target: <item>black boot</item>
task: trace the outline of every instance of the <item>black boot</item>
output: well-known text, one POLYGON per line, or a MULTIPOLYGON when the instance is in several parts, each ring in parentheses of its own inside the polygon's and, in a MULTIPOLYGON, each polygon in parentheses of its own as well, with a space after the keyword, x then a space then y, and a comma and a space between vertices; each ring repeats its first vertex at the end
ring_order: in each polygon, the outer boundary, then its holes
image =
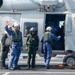
POLYGON ((46 66, 46 69, 50 69, 50 67, 48 66, 46 66))
POLYGON ((32 66, 32 69, 35 69, 35 66, 32 66))
POLYGON ((28 70, 30 69, 30 66, 29 66, 25 69, 28 70))

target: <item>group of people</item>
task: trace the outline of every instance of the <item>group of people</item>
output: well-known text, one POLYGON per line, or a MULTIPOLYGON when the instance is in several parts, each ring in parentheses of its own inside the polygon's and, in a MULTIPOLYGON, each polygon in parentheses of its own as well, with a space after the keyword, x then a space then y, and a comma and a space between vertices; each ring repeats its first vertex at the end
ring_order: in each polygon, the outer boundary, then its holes
MULTIPOLYGON (((23 50, 22 33, 20 30, 20 25, 18 23, 14 23, 13 28, 9 26, 9 22, 7 20, 5 28, 5 33, 4 33, 1 41, 2 43, 2 49, 1 62, 2 66, 1 69, 5 69, 8 68, 9 70, 13 70, 20 69, 20 67, 18 65, 19 58, 22 50, 23 50), (10 55, 9 64, 8 62, 8 67, 6 67, 5 62, 5 61, 7 57, 8 51, 9 53, 9 51, 11 47, 10 55), (10 45, 6 45, 5 42, 7 37, 10 37, 6 34, 10 34, 8 35, 12 36, 11 39, 11 44, 10 45)), ((39 38, 37 33, 37 29, 33 27, 31 29, 30 27, 30 32, 27 36, 26 43, 26 49, 28 52, 28 65, 27 69, 30 69, 32 67, 34 70, 35 66, 35 61, 36 53, 38 49, 39 45, 39 38), (32 60, 32 66, 31 63, 31 58, 32 60)), ((50 61, 52 54, 52 40, 54 40, 58 41, 61 37, 60 36, 56 37, 53 33, 52 35, 52 31, 51 33, 52 29, 51 27, 47 27, 46 30, 46 32, 41 36, 40 40, 42 44, 43 47, 42 52, 44 55, 44 60, 46 69, 50 69, 50 61)))

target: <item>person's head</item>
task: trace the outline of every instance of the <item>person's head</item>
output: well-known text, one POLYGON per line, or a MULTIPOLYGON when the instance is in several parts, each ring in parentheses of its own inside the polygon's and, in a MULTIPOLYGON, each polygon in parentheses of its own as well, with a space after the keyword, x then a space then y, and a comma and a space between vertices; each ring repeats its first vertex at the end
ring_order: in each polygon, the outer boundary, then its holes
POLYGON ((37 31, 36 28, 32 27, 30 30, 31 34, 34 35, 35 35, 37 31))
POLYGON ((15 22, 14 25, 14 30, 16 31, 20 30, 20 25, 19 24, 15 22))
POLYGON ((47 31, 51 32, 52 31, 52 27, 47 27, 46 30, 47 31))

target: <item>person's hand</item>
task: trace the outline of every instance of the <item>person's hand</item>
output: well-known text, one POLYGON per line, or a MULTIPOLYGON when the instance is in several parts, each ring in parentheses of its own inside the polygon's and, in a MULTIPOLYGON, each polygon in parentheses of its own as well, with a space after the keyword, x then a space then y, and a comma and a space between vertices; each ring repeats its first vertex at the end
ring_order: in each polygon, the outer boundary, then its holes
POLYGON ((28 50, 28 47, 26 47, 26 50, 28 50))
POLYGON ((7 53, 5 50, 4 53, 7 53))
POLYGON ((58 36, 58 38, 61 38, 61 36, 58 36))
POLYGON ((23 46, 21 49, 24 50, 23 46))
POLYGON ((38 47, 36 47, 36 50, 38 50, 38 47))
POLYGON ((7 22, 6 20, 6 26, 10 25, 9 24, 8 20, 7 22))
POLYGON ((5 47, 5 45, 2 45, 2 47, 5 47))

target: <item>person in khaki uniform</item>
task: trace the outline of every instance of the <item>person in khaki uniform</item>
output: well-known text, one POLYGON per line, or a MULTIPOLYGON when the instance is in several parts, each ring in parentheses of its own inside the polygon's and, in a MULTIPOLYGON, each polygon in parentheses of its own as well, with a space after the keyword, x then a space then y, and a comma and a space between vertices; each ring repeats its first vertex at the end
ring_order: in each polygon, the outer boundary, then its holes
POLYGON ((39 39, 37 34, 37 30, 36 29, 32 27, 30 30, 30 32, 32 33, 28 34, 26 42, 26 50, 28 50, 28 68, 27 66, 28 70, 30 67, 31 57, 32 59, 32 68, 35 68, 35 60, 37 49, 38 51, 39 39))
POLYGON ((1 61, 1 69, 7 69, 6 65, 5 64, 5 60, 6 62, 7 55, 9 51, 9 46, 11 45, 6 45, 6 39, 8 38, 7 33, 6 31, 5 31, 2 36, 1 42, 2 44, 2 48, 1 61))

